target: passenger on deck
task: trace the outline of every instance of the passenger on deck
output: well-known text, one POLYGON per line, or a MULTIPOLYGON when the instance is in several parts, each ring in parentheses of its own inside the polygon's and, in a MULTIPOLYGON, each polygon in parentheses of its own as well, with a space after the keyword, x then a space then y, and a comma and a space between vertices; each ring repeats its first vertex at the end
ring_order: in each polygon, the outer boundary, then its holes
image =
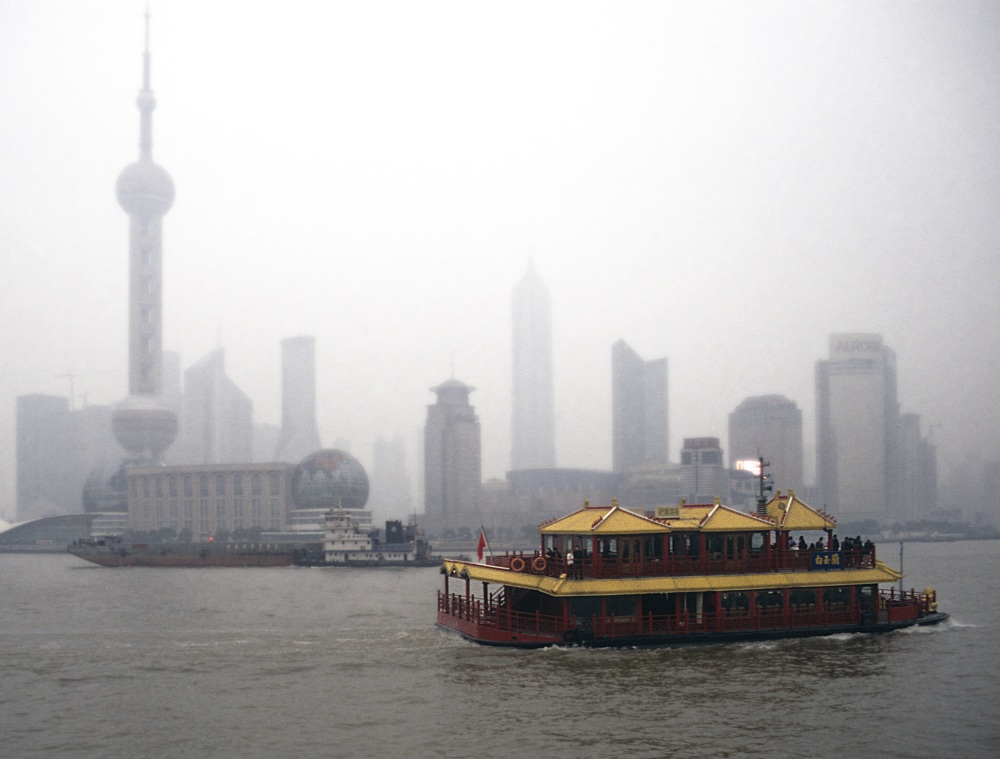
POLYGON ((841 546, 838 536, 834 534, 831 541, 831 550, 835 551, 839 551, 841 546))
POLYGON ((798 544, 799 551, 804 551, 808 550, 808 546, 805 540, 804 536, 800 536, 798 544))

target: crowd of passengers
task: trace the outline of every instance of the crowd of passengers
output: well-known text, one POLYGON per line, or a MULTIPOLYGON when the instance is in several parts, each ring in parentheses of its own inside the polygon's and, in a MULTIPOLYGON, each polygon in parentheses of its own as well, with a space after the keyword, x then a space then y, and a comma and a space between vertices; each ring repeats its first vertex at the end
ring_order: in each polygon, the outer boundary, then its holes
POLYGON ((848 551, 870 551, 874 546, 871 540, 867 538, 863 543, 860 536, 845 538, 842 543, 834 533, 828 546, 825 546, 822 536, 815 543, 807 543, 804 537, 800 535, 797 543, 790 534, 788 538, 789 543, 788 548, 792 550, 807 551, 822 551, 826 550, 837 551, 843 550, 848 551))

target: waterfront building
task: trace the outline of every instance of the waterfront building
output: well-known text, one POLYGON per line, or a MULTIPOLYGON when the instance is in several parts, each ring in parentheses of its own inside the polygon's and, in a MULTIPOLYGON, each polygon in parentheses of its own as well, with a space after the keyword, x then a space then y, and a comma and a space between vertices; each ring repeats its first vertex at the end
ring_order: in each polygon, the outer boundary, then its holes
POLYGON ((428 406, 424 438, 425 515, 435 523, 446 525, 465 514, 478 512, 481 482, 481 432, 479 420, 469 400, 470 393, 475 389, 455 379, 450 379, 431 389, 436 395, 436 403, 428 406))
POLYGON ((215 464, 176 466, 134 466, 126 469, 128 516, 128 530, 148 532, 167 528, 178 532, 189 530, 194 543, 237 530, 257 528, 268 531, 284 530, 292 510, 291 483, 296 467, 282 462, 258 464, 215 464))
POLYGON ((771 464, 768 473, 776 487, 802 494, 804 485, 803 464, 803 431, 802 412, 794 402, 781 395, 765 395, 746 398, 729 414, 729 467, 737 470, 739 462, 751 460, 756 462, 761 456, 771 464))
POLYGON ((621 473, 631 471, 652 464, 666 464, 669 460, 667 358, 644 361, 623 339, 612 345, 612 405, 613 471, 621 473))
POLYGON ((512 433, 511 468, 515 470, 539 468, 552 468, 556 466, 554 392, 551 305, 549 291, 529 262, 528 270, 514 289, 512 300, 512 433))
POLYGON ((281 430, 275 454, 275 461, 298 462, 311 453, 321 448, 316 411, 316 387, 315 336, 296 336, 281 340, 282 356, 282 407, 281 430))

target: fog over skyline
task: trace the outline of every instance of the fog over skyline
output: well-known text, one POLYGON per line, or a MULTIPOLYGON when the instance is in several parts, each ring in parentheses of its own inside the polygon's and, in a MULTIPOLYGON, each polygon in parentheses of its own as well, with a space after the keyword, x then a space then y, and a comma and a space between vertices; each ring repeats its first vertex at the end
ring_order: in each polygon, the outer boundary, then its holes
MULTIPOLYGON (((302 333, 316 336, 318 416, 323 443, 350 440, 352 453, 370 470, 374 440, 401 434, 414 484, 421 468, 417 444, 436 385, 452 375, 477 388, 471 397, 483 427, 483 478, 503 477, 511 457, 511 291, 531 261, 552 295, 557 465, 607 469, 611 466, 611 344, 622 338, 646 359, 668 357, 671 459, 686 436, 727 437, 728 414, 747 396, 778 393, 796 402, 804 414, 807 469, 811 472, 815 441, 814 362, 827 357, 831 332, 876 332, 896 353, 901 411, 918 413, 937 446, 942 503, 957 471, 978 479, 983 461, 1000 459, 1000 89, 1000 5, 994 2, 670 3, 203 3, 151 2, 153 157, 174 179, 177 201, 163 220, 164 348, 179 351, 185 368, 222 346, 228 375, 253 399, 255 422, 280 423, 280 339, 302 333)), ((24 393, 70 394, 66 373, 75 373, 75 403, 118 403, 127 393, 128 218, 115 201, 115 178, 137 155, 144 13, 142 2, 10 0, 0 5, 0 472, 0 516, 14 517, 15 398, 24 393)))

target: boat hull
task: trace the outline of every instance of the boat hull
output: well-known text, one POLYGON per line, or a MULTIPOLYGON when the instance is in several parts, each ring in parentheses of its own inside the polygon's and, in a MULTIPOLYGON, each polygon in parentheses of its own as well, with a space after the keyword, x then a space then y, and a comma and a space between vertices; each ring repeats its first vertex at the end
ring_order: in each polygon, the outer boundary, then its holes
POLYGON ((92 563, 107 567, 175 567, 186 568, 209 567, 269 567, 290 566, 301 552, 301 547, 279 547, 271 548, 228 546, 214 546, 208 547, 203 544, 164 544, 137 547, 124 545, 112 546, 69 546, 67 550, 71 554, 92 563))
POLYGON ((484 645, 521 648, 537 648, 555 646, 577 646, 594 648, 669 647, 764 641, 845 634, 878 634, 915 626, 929 626, 943 623, 950 617, 947 613, 935 612, 919 618, 868 624, 844 624, 729 631, 699 631, 680 633, 599 636, 587 629, 566 630, 558 633, 539 633, 525 630, 509 631, 440 613, 437 622, 439 628, 459 635, 467 640, 484 645))

